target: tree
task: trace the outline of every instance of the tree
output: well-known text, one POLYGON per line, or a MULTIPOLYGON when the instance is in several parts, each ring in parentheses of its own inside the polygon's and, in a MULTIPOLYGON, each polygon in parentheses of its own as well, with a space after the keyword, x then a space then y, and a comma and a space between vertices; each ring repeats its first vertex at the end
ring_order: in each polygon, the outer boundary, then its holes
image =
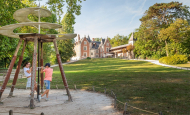
POLYGON ((109 38, 108 38, 110 42, 110 43, 112 46, 113 47, 120 46, 118 45, 123 45, 128 43, 128 37, 126 36, 122 36, 118 34, 115 36, 113 36, 115 37, 111 39, 109 38))
POLYGON ((125 48, 128 50, 130 58, 132 58, 131 50, 132 52, 134 50, 134 46, 130 44, 131 45, 129 45, 125 48))
MULTIPOLYGON (((145 13, 143 17, 139 20, 142 22, 145 22, 151 20, 155 20, 156 22, 156 26, 158 29, 165 28, 166 28, 178 18, 186 19, 189 23, 190 21, 190 13, 188 9, 190 8, 186 6, 181 5, 183 4, 182 3, 176 2, 172 2, 168 3, 157 3, 150 7, 149 8, 145 13)), ((168 57, 168 54, 169 56, 168 51, 167 47, 168 43, 167 39, 164 40, 166 48, 166 53, 168 57)))
MULTIPOLYGON (((74 43, 73 39, 70 39, 66 40, 61 40, 58 42, 58 46, 61 58, 63 62, 67 61, 68 59, 74 55, 74 49, 73 51, 74 47, 74 43)), ((66 14, 62 20, 61 22, 62 26, 62 29, 60 31, 61 34, 74 33, 74 27, 71 26, 71 29, 67 22, 66 21, 68 17, 66 16, 69 14, 66 14)))
MULTIPOLYGON (((16 21, 13 17, 13 13, 17 10, 26 6, 27 5, 23 4, 20 0, 13 0, 15 1, 9 0, 1 0, 0 3, 1 4, 0 7, 0 27, 3 26, 10 24, 12 24, 16 23, 16 21)), ((0 50, 0 61, 5 63, 2 63, 2 66, 3 64, 5 68, 9 66, 8 65, 7 63, 9 63, 11 61, 14 51, 16 47, 17 42, 18 44, 18 39, 14 39, 4 36, 0 35, 0 43, 1 41, 0 50)))
MULTIPOLYGON (((181 43, 185 42, 188 36, 188 32, 190 31, 190 27, 187 21, 187 20, 180 19, 176 19, 176 21, 175 22, 171 24, 166 28, 161 29, 159 36, 160 39, 164 41, 169 41, 173 43, 171 45, 174 47, 170 48, 174 51, 172 52, 179 53, 180 53, 180 50, 182 45, 181 43)), ((167 52, 169 52, 168 49, 167 45, 166 48, 167 52)))
MULTIPOLYGON (((77 15, 77 16, 81 14, 81 7, 83 7, 79 4, 83 1, 81 0, 66 0, 67 6, 67 12, 62 21, 61 22, 61 23, 63 27, 60 31, 60 33, 64 34, 69 33, 74 33, 74 29, 73 25, 75 24, 75 15, 77 15)), ((68 59, 74 55, 74 50, 73 52, 74 46, 74 39, 70 40, 60 40, 58 43, 58 45, 60 53, 61 58, 63 62, 68 60, 68 59)))
POLYGON ((123 57, 127 57, 126 56, 127 49, 125 48, 123 48, 122 51, 123 55, 124 53, 123 57))

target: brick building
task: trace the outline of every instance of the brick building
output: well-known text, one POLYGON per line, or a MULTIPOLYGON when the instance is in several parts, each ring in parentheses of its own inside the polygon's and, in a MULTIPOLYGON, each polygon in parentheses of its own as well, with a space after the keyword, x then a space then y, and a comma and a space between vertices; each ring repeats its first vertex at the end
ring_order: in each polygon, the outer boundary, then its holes
POLYGON ((76 42, 75 43, 74 52, 75 50, 76 56, 72 57, 72 60, 76 60, 85 58, 89 57, 94 58, 98 58, 107 57, 109 53, 110 48, 111 50, 111 45, 108 39, 101 39, 101 41, 95 41, 93 37, 93 39, 90 39, 89 35, 86 39, 86 36, 83 37, 85 38, 80 38, 80 36, 78 33, 78 38, 76 42))

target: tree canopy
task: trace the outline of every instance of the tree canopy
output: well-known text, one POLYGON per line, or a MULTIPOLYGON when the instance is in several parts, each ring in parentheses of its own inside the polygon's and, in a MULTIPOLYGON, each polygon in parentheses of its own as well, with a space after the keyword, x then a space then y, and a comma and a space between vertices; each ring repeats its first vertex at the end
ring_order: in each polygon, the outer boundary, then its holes
POLYGON ((147 57, 151 57, 157 59, 161 57, 166 56, 177 54, 189 54, 189 47, 186 42, 189 42, 189 32, 190 16, 189 7, 182 4, 183 3, 175 2, 171 2, 169 3, 157 3, 152 6, 150 6, 148 10, 145 13, 140 20, 142 22, 141 23, 140 27, 135 30, 135 37, 137 37, 137 40, 135 44, 135 48, 134 50, 136 54, 136 56, 140 56, 144 58, 147 57))

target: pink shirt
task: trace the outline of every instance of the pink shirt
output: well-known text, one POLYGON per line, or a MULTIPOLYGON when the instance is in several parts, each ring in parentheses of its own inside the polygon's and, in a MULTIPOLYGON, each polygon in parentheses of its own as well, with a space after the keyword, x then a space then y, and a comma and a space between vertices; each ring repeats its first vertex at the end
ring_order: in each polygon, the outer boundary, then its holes
POLYGON ((53 69, 51 68, 46 68, 42 71, 45 72, 45 76, 44 80, 47 80, 52 81, 52 79, 53 69))

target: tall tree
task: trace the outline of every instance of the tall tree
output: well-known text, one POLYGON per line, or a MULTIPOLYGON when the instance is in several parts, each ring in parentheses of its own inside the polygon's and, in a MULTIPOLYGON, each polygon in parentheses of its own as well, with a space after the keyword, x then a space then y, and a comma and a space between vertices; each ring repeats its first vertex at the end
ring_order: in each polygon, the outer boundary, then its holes
MULTIPOLYGON (((74 53, 73 48, 74 50, 74 43, 73 39, 68 40, 70 39, 66 40, 60 40, 58 43, 59 50, 61 58, 63 62, 67 61, 70 57, 72 57, 74 53)), ((66 14, 61 22, 62 25, 62 29, 60 31, 61 34, 74 33, 74 28, 72 27, 71 29, 67 22, 66 21, 68 17, 66 16, 69 14, 66 14)))
MULTIPOLYGON (((139 20, 142 22, 144 22, 150 20, 156 20, 157 26, 157 27, 161 29, 162 28, 166 28, 178 18, 186 19, 189 23, 190 21, 190 16, 189 7, 185 6, 182 5, 182 3, 176 2, 172 2, 168 3, 157 3, 150 7, 149 8, 145 13, 143 17, 139 20)), ((168 43, 167 39, 164 40, 166 48, 166 52, 167 56, 169 55, 168 52, 168 43)))
MULTIPOLYGON (((161 29, 159 36, 160 39, 172 42, 172 44, 170 44, 174 47, 170 48, 174 51, 172 52, 178 53, 182 53, 181 50, 182 52, 181 48, 183 44, 180 44, 187 40, 189 35, 188 33, 190 30, 190 26, 187 21, 188 20, 178 19, 173 23, 171 24, 166 28, 161 29)), ((183 50, 186 50, 186 48, 183 48, 183 50)), ((185 53, 184 51, 183 53, 185 53)))
MULTIPOLYGON (((74 33, 74 26, 72 26, 76 23, 75 20, 75 15, 77 15, 77 16, 81 14, 81 7, 83 7, 79 4, 83 1, 81 0, 66 0, 67 6, 67 12, 64 17, 62 21, 61 22, 61 23, 63 27, 61 31, 60 29, 60 33, 66 34, 69 33, 74 33)), ((74 39, 70 40, 61 40, 58 42, 58 46, 60 51, 60 55, 63 62, 68 60, 68 59, 74 55, 74 50, 73 52, 74 46, 74 39)))
MULTIPOLYGON (((17 10, 26 6, 27 5, 23 4, 20 0, 13 0, 15 1, 9 0, 0 0, 0 5, 1 3, 0 8, 0 27, 3 26, 16 23, 16 21, 13 17, 13 13, 17 10)), ((4 67, 8 67, 8 66, 7 62, 8 63, 10 62, 14 51, 16 47, 17 42, 18 44, 18 39, 15 39, 0 35, 0 43, 1 41, 0 50, 0 58, 1 62, 5 62, 2 64, 1 65, 5 64, 4 65, 4 67)))

